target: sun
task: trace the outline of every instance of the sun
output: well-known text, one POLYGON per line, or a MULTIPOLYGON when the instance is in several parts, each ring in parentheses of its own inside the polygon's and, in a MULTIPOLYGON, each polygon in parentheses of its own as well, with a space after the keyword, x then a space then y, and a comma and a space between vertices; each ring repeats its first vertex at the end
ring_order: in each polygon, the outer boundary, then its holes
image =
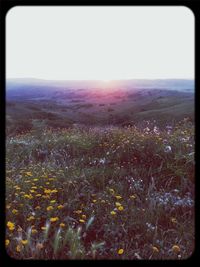
POLYGON ((111 83, 111 80, 109 79, 102 79, 102 82, 106 84, 111 83))
POLYGON ((112 80, 108 79, 102 79, 102 82, 107 83, 108 83, 112 80))

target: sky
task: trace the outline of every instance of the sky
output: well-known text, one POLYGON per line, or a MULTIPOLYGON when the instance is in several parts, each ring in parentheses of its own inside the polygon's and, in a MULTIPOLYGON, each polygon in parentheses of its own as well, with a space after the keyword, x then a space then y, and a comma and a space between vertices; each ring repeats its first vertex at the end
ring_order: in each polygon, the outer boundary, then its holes
POLYGON ((81 6, 17 6, 9 10, 6 17, 6 78, 35 78, 53 80, 101 80, 105 81, 123 79, 168 79, 173 78, 194 79, 194 15, 189 8, 182 6, 114 6, 107 7, 81 6))

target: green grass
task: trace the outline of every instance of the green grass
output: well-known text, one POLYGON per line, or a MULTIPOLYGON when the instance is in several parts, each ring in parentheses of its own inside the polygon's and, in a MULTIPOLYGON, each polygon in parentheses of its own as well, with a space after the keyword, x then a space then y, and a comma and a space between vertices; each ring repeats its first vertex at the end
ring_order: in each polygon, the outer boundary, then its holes
POLYGON ((80 127, 58 130, 49 130, 44 127, 39 127, 29 132, 6 138, 6 221, 11 223, 6 226, 7 253, 13 258, 34 259, 177 259, 186 259, 193 253, 194 247, 194 136, 194 124, 186 119, 174 125, 171 131, 155 129, 156 122, 150 122, 140 127, 123 128, 117 127, 80 127))

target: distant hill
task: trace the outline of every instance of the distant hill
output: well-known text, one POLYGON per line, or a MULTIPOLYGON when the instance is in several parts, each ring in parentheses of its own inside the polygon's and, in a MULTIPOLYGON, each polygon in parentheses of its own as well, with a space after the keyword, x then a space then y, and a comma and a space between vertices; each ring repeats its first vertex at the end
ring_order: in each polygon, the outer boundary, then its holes
POLYGON ((67 127, 73 124, 98 125, 121 125, 128 123, 134 124, 146 120, 156 120, 158 123, 165 124, 170 121, 177 120, 187 117, 194 119, 194 81, 190 80, 134 80, 112 81, 107 83, 100 81, 49 81, 33 79, 13 79, 7 81, 6 92, 6 111, 8 132, 14 132, 17 125, 25 125, 21 128, 31 128, 35 121, 44 123, 45 126, 56 127, 67 127))

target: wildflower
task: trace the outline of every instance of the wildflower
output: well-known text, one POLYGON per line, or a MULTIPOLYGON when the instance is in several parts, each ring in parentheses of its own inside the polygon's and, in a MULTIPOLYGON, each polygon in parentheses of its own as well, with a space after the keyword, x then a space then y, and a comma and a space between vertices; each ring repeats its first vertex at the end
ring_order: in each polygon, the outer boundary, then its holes
POLYGON ((63 227, 61 228, 65 227, 65 224, 64 223, 60 223, 60 227, 63 227))
POLYGON ((83 213, 82 212, 82 210, 76 210, 78 211, 74 211, 74 213, 79 214, 83 213))
POLYGON ((13 223, 9 221, 8 220, 7 226, 11 232, 12 231, 15 229, 15 227, 14 223, 13 223))
POLYGON ((25 194, 23 197, 25 198, 32 199, 33 198, 31 194, 25 194))
POLYGON ((114 196, 117 198, 115 199, 119 199, 118 200, 123 198, 119 195, 114 196))
POLYGON ((16 247, 16 251, 19 252, 21 251, 21 249, 20 245, 17 245, 16 247))
POLYGON ((34 181, 38 181, 40 179, 36 178, 34 179, 32 180, 34 181))
POLYGON ((111 211, 110 214, 112 215, 116 215, 116 212, 115 211, 111 211))
POLYGON ((30 187, 33 189, 37 189, 37 187, 35 186, 30 187))
POLYGON ((159 249, 155 246, 152 247, 153 252, 158 253, 159 251, 159 249))
POLYGON ((25 174, 28 176, 33 176, 31 172, 26 172, 25 174))
POLYGON ((171 218, 171 222, 175 224, 177 223, 177 222, 176 218, 171 218))
POLYGON ((14 209, 12 211, 13 214, 17 214, 18 212, 18 210, 14 209))
POLYGON ((81 219, 86 219, 86 215, 83 214, 81 217, 83 218, 81 219))
POLYGON ((49 189, 44 189, 44 193, 49 194, 51 193, 51 190, 49 189))
POLYGON ((117 202, 115 202, 115 204, 117 207, 121 206, 121 203, 117 202))
POLYGON ((171 146, 169 146, 169 145, 165 147, 164 152, 168 153, 172 151, 171 146))
POLYGON ((59 220, 59 218, 57 217, 54 217, 50 218, 51 223, 52 222, 55 222, 59 220))
POLYGON ((49 206, 45 209, 48 211, 53 210, 53 206, 49 206))
POLYGON ((81 219, 79 219, 79 222, 84 223, 85 223, 85 220, 81 219))
POLYGON ((106 201, 105 200, 101 200, 101 203, 105 203, 106 201))
POLYGON ((55 200, 51 200, 50 203, 55 203, 57 201, 55 200))
POLYGON ((28 244, 28 240, 21 240, 21 243, 24 245, 28 244))
POLYGON ((92 202, 95 203, 98 201, 95 199, 93 199, 92 202))
POLYGON ((40 228, 42 229, 40 230, 46 230, 48 228, 44 226, 40 228))
POLYGON ((135 199, 137 197, 135 195, 131 195, 130 197, 131 199, 135 199))
POLYGON ((10 240, 6 239, 5 241, 5 245, 8 246, 10 244, 10 240))
POLYGON ((64 207, 63 205, 60 205, 56 208, 61 209, 65 208, 64 207))
POLYGON ((36 194, 36 198, 37 197, 43 196, 40 194, 36 194))
POLYGON ((31 232, 33 234, 37 233, 38 231, 36 229, 32 229, 31 232))
POLYGON ((50 192, 53 193, 57 193, 58 191, 59 190, 54 189, 50 192))
POLYGON ((114 194, 114 189, 110 188, 109 190, 111 194, 114 194))
POLYGON ((174 245, 172 248, 172 251, 176 253, 179 253, 180 251, 180 247, 178 245, 174 245))
POLYGON ((35 209, 38 210, 36 209, 41 209, 41 207, 40 206, 36 206, 35 209))
POLYGON ((119 256, 120 255, 124 253, 124 249, 119 249, 118 252, 119 256))
POLYGON ((27 221, 30 221, 35 219, 35 217, 33 216, 31 216, 27 218, 27 221))
POLYGON ((119 206, 118 209, 120 211, 124 210, 124 207, 123 206, 119 206))

